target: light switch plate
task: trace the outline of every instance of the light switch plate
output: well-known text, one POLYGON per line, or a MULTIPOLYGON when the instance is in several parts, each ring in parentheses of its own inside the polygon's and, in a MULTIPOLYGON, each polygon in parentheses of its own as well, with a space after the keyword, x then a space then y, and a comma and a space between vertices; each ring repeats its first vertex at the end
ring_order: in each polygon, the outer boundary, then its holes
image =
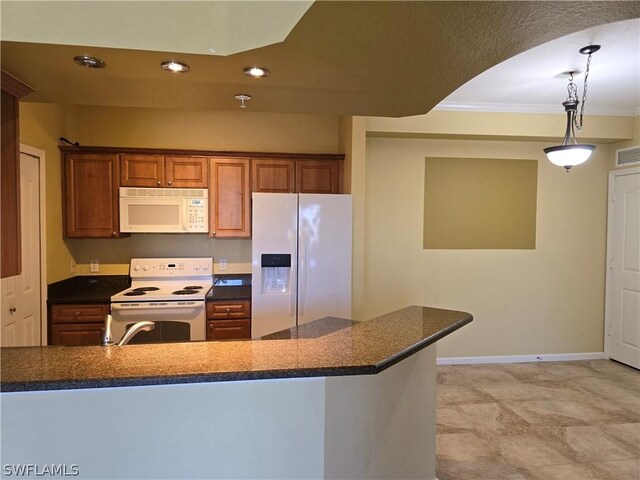
POLYGON ((93 273, 98 273, 99 271, 99 260, 90 260, 90 272, 93 273))
POLYGON ((220 271, 226 271, 227 269, 227 260, 226 258, 223 258, 219 259, 219 267, 220 271))

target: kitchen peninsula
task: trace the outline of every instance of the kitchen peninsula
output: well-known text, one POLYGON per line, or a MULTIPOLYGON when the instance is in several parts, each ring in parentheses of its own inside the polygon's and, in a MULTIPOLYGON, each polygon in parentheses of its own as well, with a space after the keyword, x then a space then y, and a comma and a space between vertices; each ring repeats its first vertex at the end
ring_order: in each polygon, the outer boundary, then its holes
POLYGON ((469 313, 413 306, 362 323, 329 317, 255 341, 199 342, 115 347, 31 347, 2 349, 2 450, 4 464, 76 464, 82 478, 435 478, 435 387, 436 341, 472 321, 469 313))

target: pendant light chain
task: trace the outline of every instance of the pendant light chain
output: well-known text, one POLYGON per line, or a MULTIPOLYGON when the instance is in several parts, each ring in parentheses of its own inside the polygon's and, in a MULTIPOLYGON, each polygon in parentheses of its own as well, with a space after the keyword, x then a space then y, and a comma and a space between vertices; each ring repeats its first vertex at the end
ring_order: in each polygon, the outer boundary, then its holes
POLYGON ((583 94, 581 108, 580 107, 579 123, 577 117, 578 116, 574 116, 574 125, 577 131, 580 132, 582 131, 583 123, 583 118, 584 110, 586 99, 588 84, 588 79, 590 66, 592 55, 590 52, 587 60, 587 64, 584 79, 583 94))

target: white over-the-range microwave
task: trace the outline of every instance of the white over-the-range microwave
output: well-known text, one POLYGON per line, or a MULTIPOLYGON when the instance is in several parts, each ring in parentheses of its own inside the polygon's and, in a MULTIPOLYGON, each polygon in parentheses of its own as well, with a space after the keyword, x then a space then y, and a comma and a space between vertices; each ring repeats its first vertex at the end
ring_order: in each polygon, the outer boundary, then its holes
POLYGON ((121 187, 119 190, 120 232, 141 233, 208 233, 208 189, 152 188, 121 187))

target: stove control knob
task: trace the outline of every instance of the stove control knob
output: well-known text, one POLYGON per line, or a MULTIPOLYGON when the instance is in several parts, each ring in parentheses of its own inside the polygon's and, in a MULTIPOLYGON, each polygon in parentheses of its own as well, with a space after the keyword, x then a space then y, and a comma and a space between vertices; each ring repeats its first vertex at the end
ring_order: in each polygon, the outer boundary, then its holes
POLYGON ((139 265, 135 265, 134 268, 135 271, 139 271, 140 270, 140 266, 139 265))
POLYGON ((196 264, 194 266, 194 270, 200 270, 200 265, 196 264))
POLYGON ((209 269, 209 265, 206 264, 202 266, 203 270, 207 270, 209 269))
POLYGON ((143 267, 143 271, 145 271, 145 272, 149 270, 149 266, 148 265, 144 265, 143 267))

